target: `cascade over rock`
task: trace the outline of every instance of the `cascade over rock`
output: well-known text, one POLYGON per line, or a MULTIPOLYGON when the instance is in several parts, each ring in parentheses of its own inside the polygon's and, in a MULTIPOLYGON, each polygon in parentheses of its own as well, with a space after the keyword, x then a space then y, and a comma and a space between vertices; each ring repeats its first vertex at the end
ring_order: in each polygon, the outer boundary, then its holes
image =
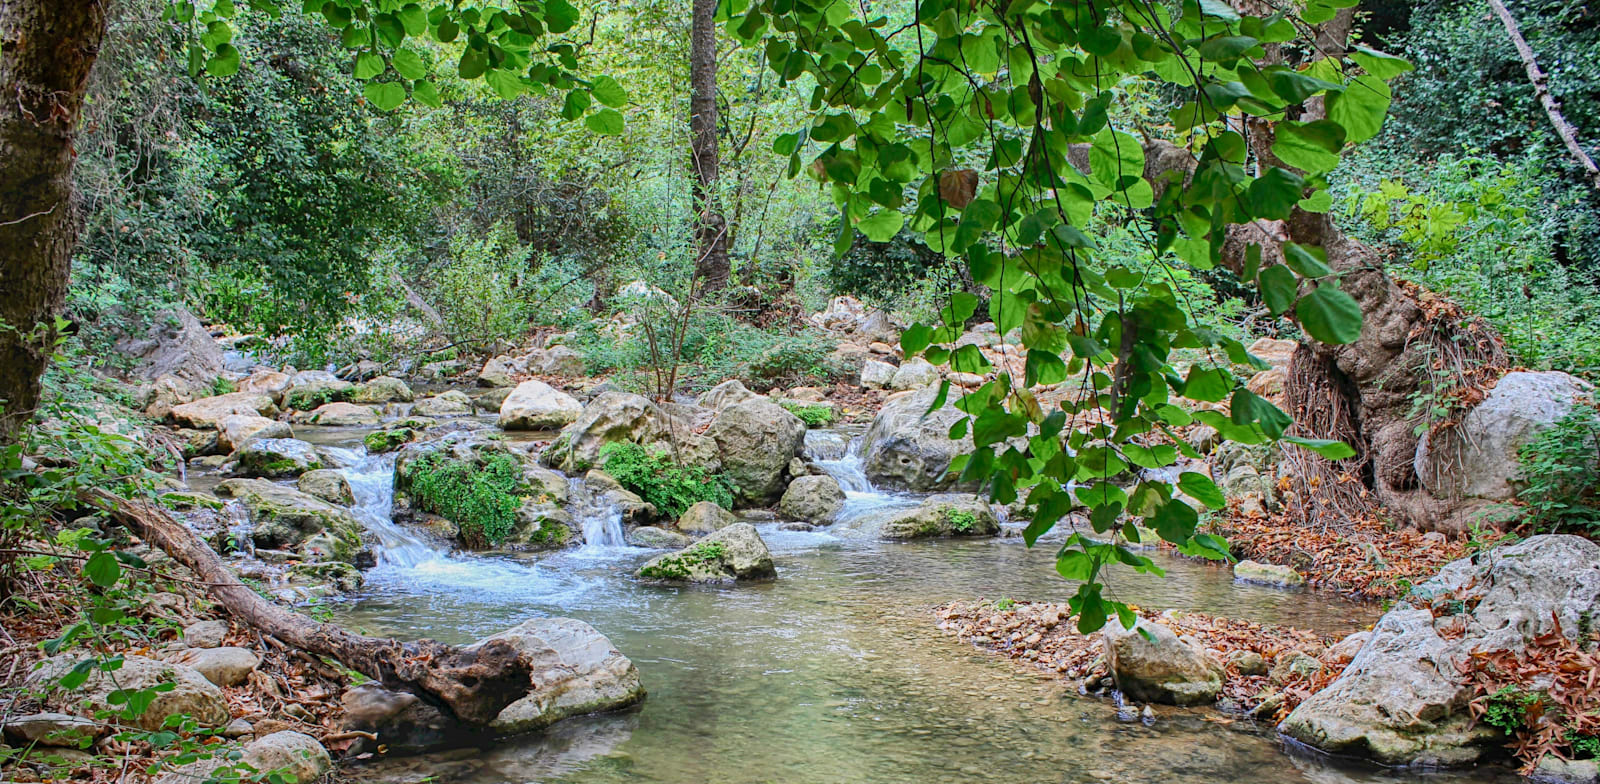
POLYGON ((937 395, 939 388, 930 386, 919 390, 892 396, 886 401, 863 437, 862 452, 868 477, 876 483, 918 491, 938 490, 951 487, 955 481, 948 474, 949 465, 956 456, 972 449, 970 436, 958 441, 949 438, 950 427, 965 415, 949 401, 936 411, 928 412, 937 395))

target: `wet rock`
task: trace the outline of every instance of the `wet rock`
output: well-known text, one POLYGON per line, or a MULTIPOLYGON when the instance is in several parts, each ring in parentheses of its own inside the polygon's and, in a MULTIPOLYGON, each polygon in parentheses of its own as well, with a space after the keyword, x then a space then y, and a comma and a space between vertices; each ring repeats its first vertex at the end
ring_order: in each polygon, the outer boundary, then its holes
POLYGON ((259 438, 250 440, 234 454, 237 464, 234 474, 241 477, 281 478, 294 477, 309 471, 322 468, 323 464, 320 456, 313 445, 301 440, 290 438, 259 438))
POLYGON ((889 387, 893 380, 897 369, 895 365, 876 360, 868 359, 863 362, 861 368, 859 376, 859 386, 869 389, 881 389, 889 387))
POLYGON ((571 515, 553 503, 542 503, 529 499, 518 508, 515 527, 502 544, 510 549, 543 550, 561 548, 573 543, 578 539, 571 515))
POLYGON ((473 412, 473 402, 466 394, 457 390, 450 390, 418 401, 413 406, 411 413, 416 416, 433 417, 449 417, 468 416, 473 412))
POLYGON ((929 388, 893 396, 886 401, 862 439, 861 449, 866 475, 876 483, 885 486, 921 491, 947 489, 955 482, 948 472, 949 465, 956 456, 970 451, 973 445, 969 436, 958 441, 949 437, 950 428, 956 421, 965 417, 948 399, 940 409, 928 412, 936 397, 938 388, 929 388))
POLYGON ((999 531, 998 519, 989 505, 973 496, 960 494, 941 494, 930 497, 917 507, 895 515, 881 522, 881 528, 877 533, 878 537, 891 540, 956 537, 987 537, 996 535, 999 531))
MULTIPOLYGON (((136 655, 123 655, 122 665, 112 673, 92 668, 86 683, 74 690, 53 689, 45 698, 46 706, 56 711, 92 715, 96 712, 118 710, 108 700, 110 693, 120 690, 145 690, 171 683, 171 690, 155 691, 153 699, 144 712, 130 721, 145 730, 159 730, 168 717, 181 714, 190 715, 201 727, 214 728, 224 726, 230 718, 226 697, 220 689, 192 668, 136 655)), ((46 659, 28 678, 29 687, 44 690, 76 667, 81 657, 71 653, 46 659)))
POLYGON ((723 474, 732 482, 736 499, 750 505, 765 505, 778 499, 784 488, 783 477, 790 459, 798 454, 803 444, 806 428, 804 422, 781 406, 764 399, 752 399, 724 406, 704 434, 716 443, 723 474))
POLYGON ((348 506, 354 503, 353 492, 346 477, 341 472, 331 469, 317 469, 302 474, 298 479, 296 485, 299 490, 333 504, 348 506))
POLYGON ((692 544, 693 538, 680 533, 653 526, 641 526, 626 532, 626 540, 629 545, 654 549, 673 549, 682 548, 692 544))
POLYGON ((621 442, 651 444, 668 440, 668 419, 658 406, 641 395, 612 391, 603 393, 589 403, 546 452, 546 462, 570 473, 595 466, 599 461, 599 453, 606 444, 621 442))
POLYGON ((227 622, 218 620, 203 620, 187 626, 182 631, 183 642, 191 648, 207 649, 220 647, 229 631, 229 626, 227 622))
POLYGON ((230 454, 242 447, 254 438, 293 438, 294 434, 289 423, 251 414, 233 414, 224 417, 218 421, 215 437, 218 449, 225 454, 230 454))
POLYGON ((779 502, 778 511, 786 517, 811 522, 830 522, 843 506, 845 497, 837 481, 830 476, 825 475, 799 476, 791 481, 779 502))
POLYGON ((1600 779, 1600 760, 1595 759, 1571 760, 1563 760, 1552 755, 1547 755, 1539 761, 1536 768, 1528 778, 1534 784, 1596 784, 1600 779))
POLYGON ((89 719, 62 713, 36 713, 7 718, 3 726, 3 735, 9 741, 23 745, 77 748, 84 739, 97 739, 110 729, 89 719))
POLYGON ((361 524, 351 513, 306 493, 259 479, 228 479, 218 485, 218 494, 237 498, 245 508, 253 525, 251 537, 256 547, 264 549, 294 549, 313 535, 326 531, 344 542, 352 553, 361 550, 361 524))
POLYGON ((235 392, 223 395, 203 398, 175 406, 171 410, 169 416, 178 425, 200 429, 216 429, 223 418, 234 415, 260 416, 270 418, 277 415, 278 409, 272 398, 263 394, 244 392, 235 392))
POLYGON ((534 691, 505 708, 490 726, 503 736, 537 731, 567 717, 617 710, 635 704, 644 698, 645 692, 633 663, 614 648, 609 640, 588 624, 568 618, 543 618, 531 620, 487 639, 510 641, 532 664, 534 691))
POLYGON ((730 379, 721 383, 700 395, 695 402, 698 406, 718 412, 733 404, 762 397, 747 389, 743 383, 736 379, 730 379))
POLYGON ((363 438, 363 443, 369 453, 376 454, 393 451, 417 439, 420 432, 416 429, 405 427, 384 430, 378 430, 368 433, 363 438))
POLYGON ((1559 629, 1571 637, 1600 617, 1600 545, 1574 536, 1544 535, 1447 564, 1436 577, 1420 585, 1380 619, 1369 638, 1336 680, 1301 704, 1280 726, 1280 732, 1325 751, 1366 757, 1388 765, 1469 763, 1500 744, 1495 732, 1483 725, 1474 726, 1468 710, 1473 691, 1457 677, 1458 665, 1475 651, 1507 651, 1520 656, 1531 640, 1559 629), (1437 631, 1436 613, 1464 631, 1447 639, 1437 631))
POLYGON ((1418 444, 1414 465, 1419 480, 1433 497, 1451 499, 1509 500, 1517 489, 1520 466, 1517 456, 1519 449, 1570 412, 1589 386, 1565 372, 1514 372, 1504 375, 1481 403, 1467 412, 1456 426, 1423 435, 1418 444))
POLYGON ((292 583, 326 589, 336 593, 349 593, 360 589, 364 582, 361 572, 352 564, 342 561, 322 561, 317 562, 294 564, 289 567, 288 575, 292 583))
POLYGON ((194 458, 200 456, 217 455, 221 450, 217 431, 200 430, 187 428, 174 428, 173 433, 179 443, 179 451, 185 459, 194 458))
POLYGON ((350 402, 361 404, 380 404, 394 402, 413 402, 414 394, 410 387, 402 380, 387 376, 378 376, 358 386, 350 395, 350 402))
POLYGON ((638 524, 655 519, 658 512, 655 506, 646 502, 636 494, 624 488, 610 475, 598 470, 591 470, 584 477, 586 487, 598 505, 616 510, 625 522, 638 524))
POLYGON ((1181 640, 1167 626, 1141 619, 1133 630, 1125 628, 1113 618, 1102 632, 1109 665, 1118 689, 1131 699, 1183 706, 1207 704, 1215 700, 1223 685, 1222 667, 1200 647, 1181 640))
POLYGON ((721 529, 679 552, 657 557, 643 565, 634 575, 645 579, 696 583, 770 579, 777 575, 769 551, 754 527, 747 523, 735 523, 721 529))
POLYGON ((547 430, 560 428, 575 421, 583 411, 582 405, 573 397, 557 390, 542 381, 528 380, 517 385, 499 408, 498 426, 507 430, 547 430))
POLYGON ((376 409, 370 406, 344 402, 334 402, 322 405, 297 420, 325 426, 343 426, 356 427, 378 425, 382 418, 376 409))
POLYGON ((1247 560, 1234 564, 1233 571, 1235 580, 1244 583, 1284 588, 1304 587, 1306 579, 1290 567, 1247 560))
POLYGON ((481 412, 498 414, 505 402, 515 389, 511 387, 500 387, 486 390, 474 397, 473 402, 475 409, 481 412))
POLYGON ((939 372, 932 364, 921 358, 912 358, 901 364, 896 370, 888 385, 893 390, 907 390, 939 384, 939 372))
POLYGON ((187 648, 167 660, 191 667, 213 684, 223 687, 237 686, 245 681, 251 672, 259 666, 259 659, 252 651, 238 647, 187 648))
POLYGON ((733 514, 712 501, 701 501, 692 505, 679 517, 674 526, 678 531, 695 536, 713 533, 737 522, 733 514))

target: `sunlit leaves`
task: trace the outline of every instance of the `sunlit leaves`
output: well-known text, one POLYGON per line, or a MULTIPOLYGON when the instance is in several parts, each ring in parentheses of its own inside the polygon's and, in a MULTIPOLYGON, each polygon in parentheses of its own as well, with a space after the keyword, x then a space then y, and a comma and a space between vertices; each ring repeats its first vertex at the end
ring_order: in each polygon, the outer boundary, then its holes
POLYGON ((625 128, 625 121, 621 114, 613 109, 603 109, 585 117, 585 126, 597 133, 604 135, 614 135, 621 134, 625 128))

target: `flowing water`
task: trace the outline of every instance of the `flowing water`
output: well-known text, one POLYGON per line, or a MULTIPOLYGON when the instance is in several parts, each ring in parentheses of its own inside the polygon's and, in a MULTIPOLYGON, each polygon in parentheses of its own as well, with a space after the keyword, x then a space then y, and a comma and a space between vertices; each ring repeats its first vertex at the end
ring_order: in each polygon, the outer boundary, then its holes
MULTIPOLYGON (((733 586, 682 588, 639 584, 627 574, 655 551, 611 545, 591 546, 533 557, 445 555, 422 559, 384 557, 339 620, 370 633, 465 643, 535 616, 566 615, 592 623, 637 664, 650 695, 636 711, 564 721, 549 732, 487 749, 379 762, 352 772, 357 778, 385 782, 659 782, 663 784, 758 784, 764 782, 1315 782, 1319 784, 1389 781, 1467 782, 1514 781, 1515 777, 1489 771, 1430 775, 1335 765, 1308 755, 1286 753, 1269 729, 1227 720, 1212 710, 1159 709, 1153 724, 1120 719, 1111 702, 1079 696, 1066 682, 1019 669, 940 633, 928 608, 943 601, 1006 598, 1065 601, 1074 588, 1054 575, 1049 553, 1027 549, 1016 540, 886 543, 822 532, 790 532, 759 525, 780 571, 776 582, 733 586)), ((1122 601, 1290 624, 1339 635, 1374 619, 1377 609, 1323 595, 1235 585, 1226 570, 1170 558, 1165 578, 1115 574, 1109 589, 1122 601)), ((378 458, 367 458, 345 470, 356 484, 362 516, 388 551, 378 458)), ((848 490, 849 514, 871 515, 918 499, 878 493, 861 480, 848 490)), ((860 462, 836 449, 821 465, 844 482, 856 480, 860 462)))

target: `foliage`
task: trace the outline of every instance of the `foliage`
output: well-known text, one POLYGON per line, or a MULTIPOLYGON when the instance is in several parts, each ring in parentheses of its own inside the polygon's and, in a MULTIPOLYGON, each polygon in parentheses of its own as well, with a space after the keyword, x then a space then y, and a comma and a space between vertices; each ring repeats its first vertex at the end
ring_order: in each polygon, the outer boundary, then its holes
MULTIPOLYGON (((792 386, 807 383, 829 383, 844 372, 830 358, 834 345, 817 333, 786 328, 762 329, 713 311, 701 310, 692 314, 685 326, 678 373, 683 385, 692 391, 703 390, 732 377, 759 391, 782 385, 792 386)), ((646 342, 638 337, 638 327, 618 339, 613 327, 591 323, 579 326, 572 347, 584 354, 588 372, 599 374, 621 371, 642 371, 654 367, 646 342)))
POLYGON ((709 472, 703 466, 680 466, 663 452, 648 450, 640 444, 620 442, 606 445, 599 454, 602 469, 626 488, 654 506, 661 515, 674 520, 694 504, 703 501, 711 501, 725 509, 733 508, 732 486, 722 474, 709 472))
POLYGON ((530 307, 519 288, 520 277, 527 269, 529 254, 526 248, 518 245, 509 229, 498 225, 482 238, 459 235, 451 244, 451 262, 438 271, 434 287, 446 334, 452 342, 467 345, 492 353, 521 336, 527 327, 530 307))
POLYGON ((977 519, 974 513, 968 510, 956 509, 946 509, 945 517, 952 530, 960 535, 972 530, 977 523, 977 519))
POLYGON ((928 249, 912 232, 901 230, 886 241, 876 242, 858 234, 848 251, 831 265, 827 276, 834 294, 853 295, 865 301, 882 306, 899 306, 904 292, 946 265, 943 256, 928 249))
MULTIPOLYGON (((1001 373, 957 403, 968 416, 952 433, 972 436, 975 450, 951 465, 961 479, 985 483, 993 500, 1009 505, 1025 495, 1032 521, 1024 534, 1030 545, 1079 505, 1102 534, 1132 516, 1191 554, 1225 557, 1225 543, 1195 530, 1199 515, 1164 482, 1138 480, 1137 470, 1172 465, 1193 446, 1150 447, 1144 436, 1201 420, 1226 439, 1255 443, 1281 438, 1291 421, 1281 410, 1244 388, 1224 358, 1249 362, 1242 343, 1215 330, 1167 281, 1169 270, 1237 264, 1243 284, 1258 286, 1273 315, 1291 312, 1310 338, 1339 345, 1358 338, 1362 314, 1321 249, 1287 243, 1281 263, 1258 248, 1226 259, 1222 253, 1230 226, 1328 210, 1327 179, 1346 145, 1375 136, 1389 107, 1389 80, 1410 65, 1368 47, 1354 47, 1346 58, 1281 61, 1267 52, 1302 36, 1294 20, 1243 15, 1223 3, 1185 2, 1171 7, 1089 2, 1072 6, 975 4, 933 0, 883 14, 848 6, 753 0, 730 7, 729 32, 748 45, 763 47, 771 70, 785 83, 814 79, 810 123, 773 142, 794 177, 804 171, 829 188, 842 216, 836 254, 847 252, 857 230, 883 240, 906 227, 932 250, 963 262, 972 281, 989 291, 987 313, 1003 335, 1019 327, 1027 364, 1022 379, 1001 373), (1168 95, 1176 153, 1196 153, 1181 169, 1147 165, 1176 157, 1140 140, 1153 130, 1112 118, 1113 85, 1143 81, 1142 95, 1168 95), (1137 210, 1149 219, 1145 254, 1133 264, 1104 256, 1088 230, 1094 217, 1121 222, 1137 210), (1269 156, 1220 119, 1235 111, 1275 119, 1269 156), (1074 376, 1093 394, 1047 411, 1029 390, 1074 376), (1205 348, 1209 357, 1182 372, 1169 361, 1175 347, 1205 348), (1207 409, 1191 415, 1174 403, 1178 396, 1205 403, 1229 400, 1230 415, 1207 409), (1302 113, 1313 98, 1326 107, 1326 118, 1302 113)), ((1082 583, 1070 603, 1082 630, 1100 628, 1112 611, 1131 622, 1132 609, 1102 595, 1101 572, 1114 563, 1156 573, 1154 562, 1126 548, 1073 534, 1058 553, 1058 572, 1082 583)), ((901 338, 905 354, 981 375, 996 371, 976 347, 952 347, 983 298, 956 291, 933 324, 917 324, 901 338)), ((1210 479, 1188 474, 1176 490, 1213 506, 1222 502, 1210 479)), ((1326 23, 1344 3, 1312 1, 1298 15, 1304 24, 1326 23)))
POLYGON ((513 456, 502 454, 491 455, 478 466, 433 452, 420 457, 405 467, 409 490, 422 511, 439 514, 458 525, 462 542, 471 547, 496 546, 505 540, 515 528, 517 512, 521 505, 522 480, 520 466, 513 456))
POLYGON ((780 400, 778 404, 803 421, 808 428, 826 427, 834 422, 835 416, 835 410, 833 406, 825 403, 817 404, 808 404, 785 400, 780 400))
POLYGON ((364 436, 363 443, 368 452, 374 454, 392 451, 414 439, 416 431, 410 428, 401 427, 392 429, 372 431, 364 436))
POLYGON ((1576 531, 1593 536, 1600 533, 1600 476, 1595 473, 1600 463, 1600 411, 1590 405, 1579 405, 1552 426, 1519 449, 1520 477, 1527 484, 1517 495, 1525 505, 1527 524, 1539 531, 1576 531))

